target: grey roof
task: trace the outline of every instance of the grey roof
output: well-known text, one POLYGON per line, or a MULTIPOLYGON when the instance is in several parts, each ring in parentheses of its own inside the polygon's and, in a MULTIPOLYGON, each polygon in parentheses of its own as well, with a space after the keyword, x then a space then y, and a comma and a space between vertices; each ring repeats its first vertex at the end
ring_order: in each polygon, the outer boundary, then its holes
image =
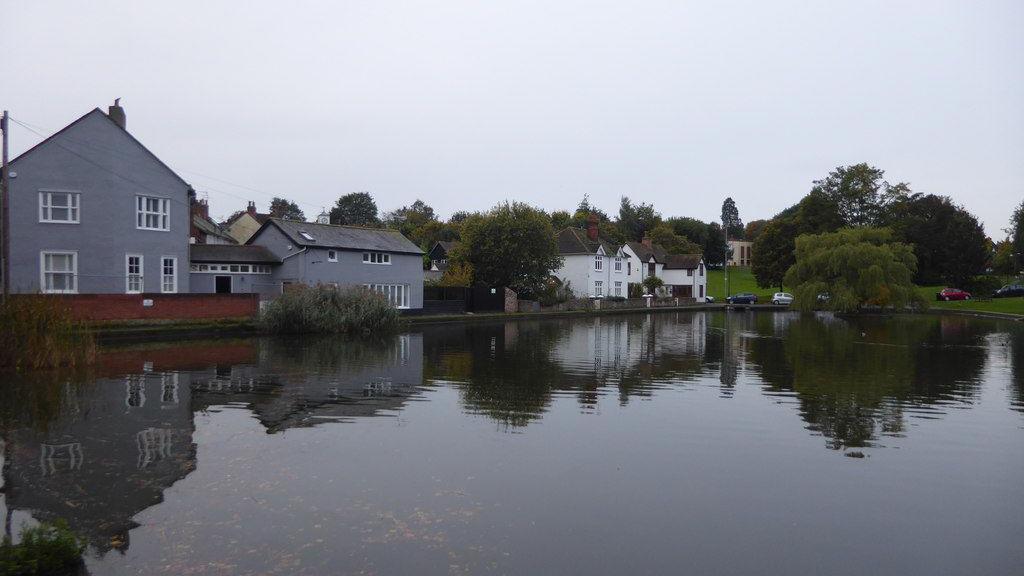
POLYGON ((223 263, 274 264, 280 264, 281 260, 263 246, 245 245, 199 244, 191 244, 190 249, 190 262, 223 263))
POLYGON ((596 254, 599 247, 603 246, 606 255, 613 255, 617 253, 617 247, 606 239, 599 237, 597 241, 591 241, 587 235, 586 231, 575 228, 566 228, 556 234, 556 244, 561 255, 580 254, 596 254))
POLYGON ((422 250, 399 232, 394 230, 301 222, 271 218, 249 239, 250 244, 267 226, 277 226, 296 246, 334 248, 346 250, 369 250, 394 253, 423 254, 422 250), (304 237, 302 233, 310 237, 304 237))
POLYGON ((671 254, 673 255, 668 255, 665 264, 665 269, 696 269, 701 261, 702 258, 700 254, 671 254))
POLYGON ((234 238, 229 235, 216 224, 213 221, 198 214, 193 214, 192 218, 192 222, 195 227, 202 232, 208 235, 212 235, 230 241, 230 243, 237 243, 234 238))
POLYGON ((651 248, 641 242, 628 242, 627 244, 632 251, 644 262, 648 262, 653 255, 656 263, 665 263, 668 256, 667 252, 660 244, 652 244, 651 248))

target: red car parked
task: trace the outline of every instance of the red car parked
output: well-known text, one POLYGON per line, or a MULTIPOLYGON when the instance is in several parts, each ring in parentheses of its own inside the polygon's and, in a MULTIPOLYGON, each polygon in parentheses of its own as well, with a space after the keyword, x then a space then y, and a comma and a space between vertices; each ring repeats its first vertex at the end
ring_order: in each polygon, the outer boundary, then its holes
POLYGON ((965 291, 955 288, 945 288, 936 294, 937 300, 943 301, 960 300, 968 300, 971 298, 971 294, 965 291))

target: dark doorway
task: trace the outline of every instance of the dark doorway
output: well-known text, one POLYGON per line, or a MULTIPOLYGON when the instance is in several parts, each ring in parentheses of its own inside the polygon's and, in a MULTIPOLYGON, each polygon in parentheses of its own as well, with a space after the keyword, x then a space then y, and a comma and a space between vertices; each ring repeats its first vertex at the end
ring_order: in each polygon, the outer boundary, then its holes
POLYGON ((229 276, 215 276, 215 292, 219 294, 230 294, 232 286, 231 277, 229 276))

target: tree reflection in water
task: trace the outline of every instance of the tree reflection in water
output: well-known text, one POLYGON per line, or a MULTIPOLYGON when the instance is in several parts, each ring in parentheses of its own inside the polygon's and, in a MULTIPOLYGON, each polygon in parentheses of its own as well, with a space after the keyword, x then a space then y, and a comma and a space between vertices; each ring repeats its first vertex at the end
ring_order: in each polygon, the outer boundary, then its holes
POLYGON ((792 316, 782 329, 759 327, 758 334, 771 337, 754 339, 750 347, 750 356, 760 376, 772 391, 793 391, 799 400, 801 415, 811 429, 826 437, 828 446, 834 449, 869 446, 880 434, 897 435, 905 431, 905 413, 909 405, 918 413, 927 413, 948 402, 970 403, 977 393, 978 379, 987 358, 984 336, 989 330, 976 321, 946 317, 839 317, 823 315, 792 316))
POLYGON ((551 408, 565 402, 596 419, 604 399, 623 407, 639 398, 665 402, 699 388, 712 389, 711 407, 736 408, 740 395, 792 397, 801 419, 833 449, 870 446, 883 436, 905 435, 909 417, 937 418, 948 406, 968 407, 979 398, 980 381, 995 361, 1007 377, 1011 408, 1024 413, 1024 329, 1020 325, 951 317, 844 318, 786 313, 687 313, 669 312, 552 320, 473 323, 417 327, 413 332, 377 340, 336 338, 242 339, 104 350, 97 366, 86 372, 41 374, 7 379, 0 385, 0 430, 3 452, 4 503, 9 510, 25 511, 38 519, 64 518, 100 552, 127 549, 136 514, 162 501, 164 490, 196 469, 195 414, 243 408, 266 434, 381 416, 392 417, 417 400, 430 400, 424 389, 447 386, 456 391, 460 409, 495 421, 502 431, 521 432, 540 419, 562 415, 551 408))

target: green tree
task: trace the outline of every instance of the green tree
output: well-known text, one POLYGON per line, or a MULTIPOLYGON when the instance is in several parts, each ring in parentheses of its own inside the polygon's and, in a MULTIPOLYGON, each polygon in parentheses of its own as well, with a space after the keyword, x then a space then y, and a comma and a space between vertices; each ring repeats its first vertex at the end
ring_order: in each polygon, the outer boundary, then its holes
POLYGON ((660 216, 651 204, 633 204, 628 197, 622 196, 620 203, 620 207, 616 225, 627 241, 641 241, 646 234, 662 221, 660 216))
POLYGON ((838 167, 822 180, 813 181, 813 190, 820 192, 836 204, 840 216, 846 226, 871 226, 884 223, 886 207, 903 197, 909 194, 909 186, 903 182, 893 185, 884 180, 884 171, 864 163, 850 166, 838 167))
POLYGON ((666 220, 675 233, 688 239, 692 242, 702 247, 706 246, 709 233, 707 224, 700 220, 689 217, 671 217, 666 220))
POLYGON ((983 227, 974 216, 961 207, 956 205, 947 197, 928 195, 910 197, 896 202, 889 209, 895 239, 914 246, 914 252, 917 259, 917 271, 914 278, 918 284, 930 285, 942 282, 957 286, 964 286, 970 279, 984 271, 989 254, 983 227))
POLYGON ((707 227, 707 235, 702 252, 704 256, 705 263, 709 266, 716 267, 724 266, 728 257, 727 246, 725 232, 718 223, 710 223, 707 227))
POLYGON ((1011 235, 1013 248, 1013 252, 1015 259, 1015 268, 1017 271, 1024 269, 1024 200, 1016 208, 1013 213, 1011 219, 1011 227, 1009 231, 1011 235))
POLYGON ((543 212, 524 203, 506 202, 495 207, 486 213, 471 216, 463 223, 461 240, 455 249, 454 260, 470 263, 473 267, 475 282, 493 286, 508 286, 527 298, 542 289, 545 281, 552 271, 561 265, 562 259, 559 255, 549 217, 543 212))
POLYGON ((573 216, 566 211, 553 211, 550 216, 554 231, 560 231, 573 225, 573 216))
POLYGON ((411 238, 416 230, 431 221, 436 220, 434 209, 421 200, 417 199, 412 205, 399 208, 390 212, 385 215, 384 220, 386 227, 400 231, 404 235, 411 238))
POLYGON ((751 242, 755 241, 769 221, 761 219, 763 220, 755 220, 747 223, 744 230, 744 239, 751 242))
POLYGON ((279 197, 274 197, 270 203, 269 210, 270 215, 276 218, 280 218, 285 220, 302 221, 306 219, 303 212, 295 202, 279 197))
POLYGON ((798 226, 795 218, 777 218, 768 222, 752 246, 752 272, 759 286, 764 288, 777 287, 782 292, 785 274, 795 261, 795 239, 798 234, 798 226))
POLYGON ((802 234, 818 234, 835 231, 842 227, 844 223, 835 201, 819 190, 813 190, 797 204, 782 211, 766 224, 752 246, 752 271, 759 286, 764 288, 777 287, 782 291, 785 273, 795 261, 795 238, 802 234))
POLYGON ((330 211, 330 220, 331 224, 366 226, 375 226, 380 223, 377 206, 369 193, 365 192, 355 192, 340 197, 330 211))
POLYGON ((909 305, 927 306, 926 302, 911 281, 917 265, 911 246, 894 241, 891 230, 874 228, 853 228, 817 235, 802 235, 796 239, 796 261, 786 274, 784 282, 793 288, 795 303, 801 310, 808 311, 818 306, 842 312, 855 312, 866 306, 875 306, 899 310, 909 305), (819 294, 829 294, 829 299, 819 302, 819 294))
POLYGON ((408 237, 425 251, 429 251, 437 241, 453 241, 459 239, 459 227, 448 223, 444 223, 437 220, 428 220, 420 226, 412 231, 408 237))
POLYGON ((721 220, 722 226, 726 234, 727 239, 742 239, 744 234, 744 227, 734 200, 728 196, 722 204, 721 213, 721 220))
POLYGON ((1013 250, 1013 245, 1012 240, 1008 239, 998 242, 994 247, 994 255, 992 259, 992 267, 994 273, 1002 275, 1012 275, 1017 272, 1016 263, 1013 250))
POLYGON ((664 286, 664 281, 656 276, 648 276, 641 283, 647 294, 656 295, 660 289, 664 286))
POLYGON ((701 247, 686 238, 675 233, 672 227, 665 223, 661 223, 651 230, 649 236, 652 242, 660 245, 670 254, 697 254, 701 253, 701 247))

